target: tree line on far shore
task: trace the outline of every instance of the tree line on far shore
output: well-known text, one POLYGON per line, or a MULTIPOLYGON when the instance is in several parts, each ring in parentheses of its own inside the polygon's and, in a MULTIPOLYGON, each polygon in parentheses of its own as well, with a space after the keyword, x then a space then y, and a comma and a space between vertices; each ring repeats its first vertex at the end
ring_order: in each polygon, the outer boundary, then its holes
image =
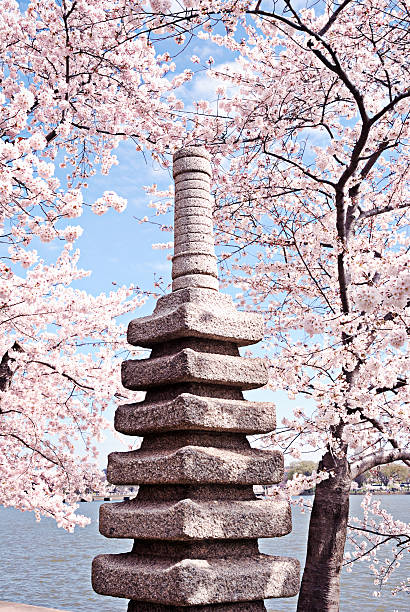
MULTIPOLYGON (((357 483, 357 487, 351 487, 357 489, 365 489, 370 485, 380 485, 385 488, 388 488, 392 490, 399 489, 401 484, 410 483, 410 468, 398 462, 397 462, 371 469, 355 478, 353 482, 357 483)), ((318 463, 310 460, 301 460, 303 461, 293 462, 287 467, 285 467, 285 473, 284 480, 287 482, 292 479, 297 474, 301 474, 306 476, 310 476, 318 469, 318 463)), ((314 488, 303 491, 306 494, 314 492, 314 488)))

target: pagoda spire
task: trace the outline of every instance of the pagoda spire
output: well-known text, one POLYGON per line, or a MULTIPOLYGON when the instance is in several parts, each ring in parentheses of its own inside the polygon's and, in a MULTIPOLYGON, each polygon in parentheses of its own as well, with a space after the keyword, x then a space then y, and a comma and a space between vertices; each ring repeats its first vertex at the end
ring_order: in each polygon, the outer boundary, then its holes
POLYGON ((188 147, 179 151, 174 155, 173 174, 175 185, 174 227, 174 255, 172 265, 173 291, 188 287, 200 287, 218 290, 218 272, 214 246, 213 227, 213 204, 210 192, 210 181, 212 174, 210 157, 204 148, 188 147))

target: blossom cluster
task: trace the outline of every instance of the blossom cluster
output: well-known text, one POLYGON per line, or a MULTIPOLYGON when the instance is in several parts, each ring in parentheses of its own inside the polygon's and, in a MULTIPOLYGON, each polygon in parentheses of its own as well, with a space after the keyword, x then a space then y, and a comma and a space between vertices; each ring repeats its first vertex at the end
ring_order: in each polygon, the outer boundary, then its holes
POLYGON ((5 245, 0 262, 1 337, 0 356, 3 366, 0 388, 0 503, 54 517, 58 525, 70 530, 86 521, 77 512, 76 500, 97 491, 102 485, 97 446, 105 431, 113 429, 103 416, 108 407, 135 397, 121 389, 119 367, 126 353, 125 330, 117 318, 138 308, 145 298, 136 286, 120 287, 106 295, 95 296, 72 288, 72 284, 90 274, 78 267, 79 252, 74 247, 83 230, 71 220, 80 218, 87 205, 98 215, 110 209, 123 213, 128 202, 114 191, 106 191, 94 202, 87 202, 87 180, 99 169, 105 175, 117 161, 114 151, 122 141, 132 136, 138 149, 154 149, 158 157, 185 133, 184 125, 174 120, 173 109, 181 109, 181 103, 173 93, 174 89, 191 78, 187 71, 173 83, 167 77, 174 68, 169 54, 157 55, 146 34, 138 3, 131 0, 124 2, 33 0, 23 10, 15 0, 6 0, 0 6, 0 118, 2 129, 0 144, 0 222, 5 245), (62 241, 62 249, 55 262, 44 262, 39 256, 36 242, 62 241))

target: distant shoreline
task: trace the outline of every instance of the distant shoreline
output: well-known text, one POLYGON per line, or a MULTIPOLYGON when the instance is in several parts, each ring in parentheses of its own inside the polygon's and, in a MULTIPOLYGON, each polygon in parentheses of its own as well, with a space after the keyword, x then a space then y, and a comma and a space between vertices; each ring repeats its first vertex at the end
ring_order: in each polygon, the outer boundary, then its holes
MULTIPOLYGON (((128 501, 136 498, 137 494, 133 495, 122 495, 100 496, 93 496, 92 500, 80 499, 77 500, 77 503, 83 502, 86 503, 95 502, 124 501, 128 501)), ((350 495, 358 496, 362 496, 369 492, 378 495, 387 495, 391 496, 396 495, 410 495, 410 490, 404 491, 397 491, 375 490, 370 491, 350 491, 350 495)), ((312 496, 315 494, 311 492, 303 492, 293 497, 306 496, 312 496)), ((257 494, 256 497, 265 499, 270 497, 270 495, 263 495, 257 494)))
POLYGON ((379 495, 410 495, 410 490, 404 491, 394 491, 376 490, 373 490, 369 491, 358 491, 360 492, 352 491, 351 490, 350 495, 363 495, 369 492, 379 495))
MULTIPOLYGON (((362 496, 366 494, 367 493, 371 493, 377 495, 387 495, 391 496, 398 495, 410 495, 410 490, 404 491, 397 491, 375 490, 362 490, 360 491, 350 491, 349 495, 358 496, 362 496)), ((298 495, 303 496, 308 496, 308 495, 312 496, 314 494, 312 493, 301 493, 298 495)))

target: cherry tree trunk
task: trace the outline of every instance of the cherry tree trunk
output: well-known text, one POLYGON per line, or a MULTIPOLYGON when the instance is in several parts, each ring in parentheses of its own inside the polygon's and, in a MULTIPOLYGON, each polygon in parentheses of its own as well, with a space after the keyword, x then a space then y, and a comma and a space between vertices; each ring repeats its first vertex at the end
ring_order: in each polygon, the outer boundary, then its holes
POLYGON ((351 482, 349 467, 345 454, 337 459, 328 451, 320 461, 319 469, 325 468, 333 472, 334 476, 317 484, 316 491, 310 521, 306 560, 298 602, 297 612, 338 612, 340 595, 340 574, 342 566, 349 510, 349 494, 351 482))

